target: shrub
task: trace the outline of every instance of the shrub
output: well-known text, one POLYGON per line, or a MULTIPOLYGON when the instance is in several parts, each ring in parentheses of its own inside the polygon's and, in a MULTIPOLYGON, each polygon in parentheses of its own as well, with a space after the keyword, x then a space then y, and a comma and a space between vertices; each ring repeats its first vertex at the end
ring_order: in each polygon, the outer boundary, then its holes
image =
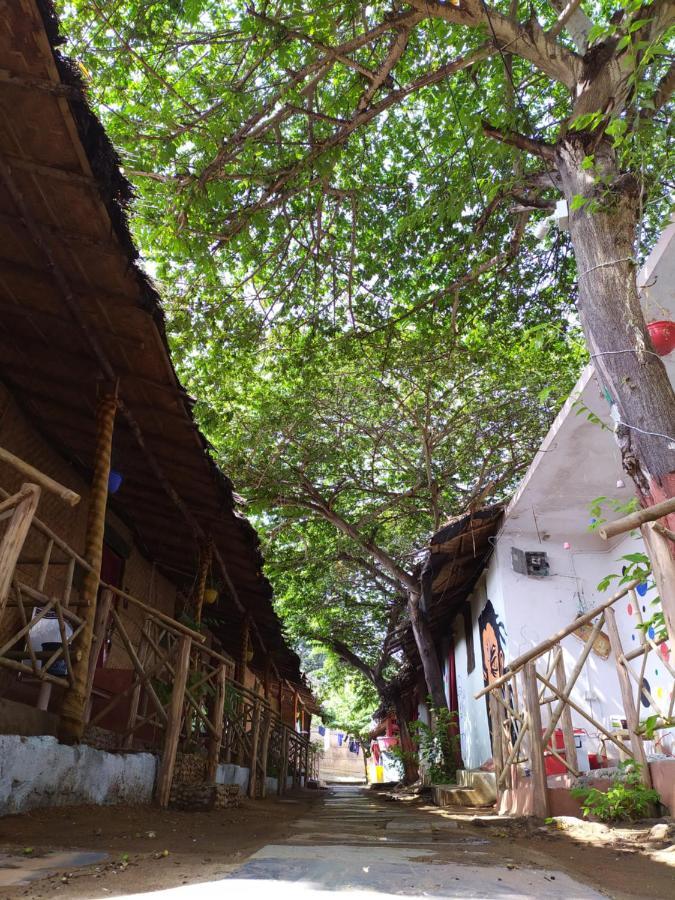
POLYGON ((456 729, 452 728, 458 714, 445 709, 433 710, 433 724, 429 725, 419 720, 410 723, 410 729, 418 744, 419 757, 427 771, 432 783, 456 783, 456 773, 460 760, 460 744, 456 729))
POLYGON ((641 780, 641 766, 631 761, 619 763, 619 772, 612 781, 609 789, 605 792, 589 787, 579 787, 572 789, 571 795, 582 800, 582 808, 584 817, 592 815, 604 822, 611 822, 643 818, 651 812, 653 807, 660 799, 658 792, 645 786, 641 780))

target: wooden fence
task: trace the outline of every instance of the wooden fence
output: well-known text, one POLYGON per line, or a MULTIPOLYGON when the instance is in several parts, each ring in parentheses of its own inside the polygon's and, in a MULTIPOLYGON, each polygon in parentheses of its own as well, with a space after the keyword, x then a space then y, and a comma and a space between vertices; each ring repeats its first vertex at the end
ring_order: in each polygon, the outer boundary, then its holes
MULTIPOLYGON (((104 727, 114 750, 148 749, 161 751, 156 796, 160 805, 167 805, 178 751, 202 755, 206 780, 214 780, 219 763, 233 763, 250 768, 248 793, 250 797, 265 796, 268 774, 278 777, 278 792, 285 792, 288 778, 297 786, 303 777, 318 777, 317 762, 308 739, 284 724, 266 699, 233 680, 234 660, 206 646, 205 636, 128 593, 101 581, 87 681, 89 728, 104 727), (120 657, 131 677, 125 687, 109 692, 95 689, 96 663, 104 643, 113 631, 120 638, 120 657), (120 604, 139 613, 134 617, 120 614, 120 604)), ((0 668, 9 669, 25 683, 38 685, 37 707, 47 709, 53 686, 68 691, 74 684, 70 646, 84 626, 77 586, 91 565, 35 515, 42 488, 54 492, 70 505, 78 502, 80 497, 0 448, 0 459, 13 464, 34 479, 12 495, 0 488, 0 668), (51 630, 58 639, 36 648, 30 634, 42 621, 53 620, 51 630)))
MULTIPOLYGON (((646 698, 656 731, 672 726, 675 690, 671 690, 664 703, 657 703, 645 682, 646 662, 649 654, 656 651, 663 640, 653 639, 644 629, 640 629, 640 646, 628 653, 624 652, 612 607, 622 598, 630 595, 641 625, 640 605, 635 594, 638 582, 633 580, 612 597, 512 662, 507 673, 478 693, 475 697, 488 696, 492 742, 498 792, 513 787, 525 769, 530 771, 534 815, 549 816, 545 754, 550 753, 572 775, 579 776, 578 762, 572 720, 572 710, 591 726, 605 745, 610 744, 622 759, 631 759, 640 764, 642 780, 650 787, 651 781, 644 744, 645 732, 639 714, 641 698, 646 698), (605 626, 622 700, 626 728, 614 730, 603 725, 582 705, 573 699, 572 693, 593 649, 605 626), (570 672, 566 673, 561 640, 584 627, 588 628, 583 647, 570 672), (555 732, 559 728, 562 732, 564 753, 556 746, 555 732)), ((675 669, 661 656, 659 663, 675 681, 675 669)))

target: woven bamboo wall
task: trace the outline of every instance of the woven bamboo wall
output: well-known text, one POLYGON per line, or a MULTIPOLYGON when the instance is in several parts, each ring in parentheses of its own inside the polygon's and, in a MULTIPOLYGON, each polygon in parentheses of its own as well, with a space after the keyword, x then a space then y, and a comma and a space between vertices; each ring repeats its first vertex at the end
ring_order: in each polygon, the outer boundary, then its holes
MULTIPOLYGON (((75 507, 70 507, 48 492, 42 491, 37 516, 79 553, 83 553, 87 514, 88 485, 70 464, 51 447, 31 425, 12 398, 7 388, 0 383, 0 445, 81 495, 82 501, 75 507)), ((132 549, 124 569, 123 588, 129 593, 169 615, 174 616, 176 601, 176 586, 158 572, 153 573, 153 566, 136 548, 130 531, 113 512, 108 511, 107 521, 132 549)), ((118 600, 118 610, 123 620, 128 621, 130 634, 134 636, 143 625, 144 615, 136 608, 118 600)), ((13 493, 26 479, 12 467, 0 462, 0 486, 13 493)), ((32 531, 21 558, 31 560, 42 558, 46 540, 32 531)), ((118 637, 114 637, 107 667, 130 668, 130 663, 118 637)), ((47 593, 59 593, 66 575, 65 566, 52 566, 45 587, 47 593)), ((36 584, 40 566, 36 564, 21 564, 20 570, 23 580, 30 584, 36 584)), ((18 612, 15 619, 7 614, 0 623, 0 640, 11 635, 18 621, 18 612)), ((6 524, 0 523, 0 536, 6 524)), ((77 599, 77 589, 73 590, 73 599, 77 599)))

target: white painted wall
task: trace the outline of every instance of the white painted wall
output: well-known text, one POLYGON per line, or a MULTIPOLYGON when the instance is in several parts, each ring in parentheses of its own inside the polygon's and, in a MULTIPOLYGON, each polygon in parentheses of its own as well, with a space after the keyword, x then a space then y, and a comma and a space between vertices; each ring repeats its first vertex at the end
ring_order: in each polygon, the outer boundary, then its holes
POLYGON ((149 803, 152 798, 158 760, 151 754, 113 754, 84 745, 70 746, 60 744, 53 736, 36 736, 0 735, 0 815, 12 814, 43 806, 80 804, 149 803))
MULTIPOLYGON (((471 610, 472 632, 475 660, 475 665, 471 674, 467 672, 467 649, 463 616, 458 616, 453 624, 459 714, 460 736, 463 762, 466 768, 476 768, 491 757, 492 753, 491 749, 486 702, 484 698, 477 700, 473 697, 483 686, 483 673, 478 630, 478 617, 486 601, 485 576, 483 576, 474 591, 469 601, 471 610)), ((447 658, 445 664, 447 670, 447 658)))
POLYGON ((248 788, 250 772, 249 767, 242 767, 231 763, 229 764, 219 764, 216 771, 216 775, 215 779, 216 783, 232 785, 233 784, 239 785, 242 794, 245 794, 248 788))

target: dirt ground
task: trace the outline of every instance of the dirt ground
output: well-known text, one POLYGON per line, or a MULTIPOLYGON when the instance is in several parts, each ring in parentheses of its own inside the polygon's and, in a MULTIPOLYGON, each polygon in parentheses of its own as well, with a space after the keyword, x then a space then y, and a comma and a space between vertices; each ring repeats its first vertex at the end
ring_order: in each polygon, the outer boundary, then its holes
POLYGON ((58 871, 51 877, 12 887, 0 888, 0 898, 41 898, 52 897, 93 899, 222 878, 262 845, 287 835, 290 820, 306 813, 317 799, 316 792, 295 792, 280 801, 276 798, 244 802, 243 807, 210 812, 180 812, 148 806, 77 806, 37 810, 0 819, 0 851, 13 855, 12 863, 20 867, 52 850, 76 850, 97 851, 109 854, 108 860, 93 865, 58 871))
MULTIPOLYGON (((1 900, 19 898, 100 898, 214 880, 225 876, 262 846, 294 837, 293 820, 306 819, 323 799, 323 792, 299 791, 285 797, 245 802, 243 808, 202 813, 167 811, 151 807, 75 807, 39 810, 0 820, 0 851, 13 855, 9 865, 21 867, 39 864, 47 853, 57 850, 99 851, 109 857, 93 865, 62 869, 29 884, 0 888, 1 900)), ((550 825, 524 820, 509 821, 469 811, 458 813, 430 806, 420 799, 394 801, 382 795, 377 800, 385 806, 392 802, 408 807, 414 816, 455 820, 460 833, 487 838, 491 846, 490 861, 503 863, 507 868, 526 866, 555 868, 615 898, 670 898, 675 896, 675 826, 670 819, 659 837, 650 836, 651 822, 641 827, 613 829, 566 819, 550 825)))

